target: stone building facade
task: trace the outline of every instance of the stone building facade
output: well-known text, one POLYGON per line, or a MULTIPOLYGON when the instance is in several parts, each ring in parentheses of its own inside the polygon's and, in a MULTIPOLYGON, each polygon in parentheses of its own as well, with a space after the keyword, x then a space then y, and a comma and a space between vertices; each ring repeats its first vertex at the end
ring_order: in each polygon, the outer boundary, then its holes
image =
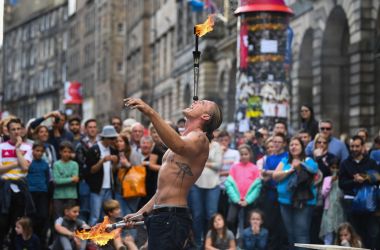
MULTIPOLYGON (((367 128, 372 135, 378 132, 380 121, 380 103, 375 98, 380 95, 380 38, 380 19, 379 0, 305 0, 301 1, 287 0, 287 4, 294 9, 295 14, 290 23, 294 31, 293 46, 292 44, 293 64, 291 70, 291 108, 289 124, 295 132, 299 127, 299 113, 300 105, 307 104, 313 107, 317 118, 331 119, 335 125, 335 132, 352 134, 360 127, 367 128)), ((181 115, 180 110, 190 103, 193 92, 193 76, 192 51, 194 47, 193 25, 205 21, 206 13, 194 13, 186 1, 157 1, 158 7, 154 8, 141 2, 141 15, 136 17, 131 27, 137 32, 127 38, 136 47, 127 46, 127 94, 139 96, 151 101, 150 95, 153 96, 153 105, 166 119, 177 120, 181 115), (157 43, 141 45, 151 40, 154 35, 154 13, 162 13, 167 5, 175 5, 177 12, 170 11, 167 17, 174 22, 173 60, 168 53, 166 58, 152 64, 152 57, 163 56, 154 54, 153 48, 161 46, 161 39, 153 39, 157 43), (165 72, 163 60, 170 61, 170 72, 164 80, 159 72, 165 72), (133 53, 141 53, 140 60, 128 60, 133 53), (134 67, 141 67, 141 70, 129 67, 130 61, 137 62, 134 67)), ((233 121, 235 106, 236 72, 236 62, 237 18, 232 14, 237 6, 237 1, 214 1, 224 13, 226 19, 222 23, 218 18, 214 31, 199 40, 201 53, 199 97, 214 99, 222 106, 226 124, 233 121)), ((159 28, 165 30, 165 15, 160 15, 159 28)), ((132 0, 127 5, 133 4, 132 0)))
POLYGON ((360 127, 367 128, 372 135, 378 133, 380 124, 380 103, 377 99, 380 94, 380 60, 379 56, 380 35, 380 2, 376 0, 331 0, 307 1, 291 1, 290 6, 296 11, 291 23, 295 35, 293 43, 292 94, 292 123, 296 128, 298 124, 299 107, 304 103, 313 106, 318 118, 327 118, 333 120, 336 132, 353 134, 360 127))
POLYGON ((3 72, 2 78, 3 84, 3 94, 2 99, 3 105, 3 109, 22 118, 25 121, 33 117, 41 115, 47 112, 61 107, 62 88, 65 78, 66 48, 67 50, 66 41, 63 35, 67 26, 67 2, 63 0, 54 0, 36 1, 26 1, 25 4, 12 7, 6 6, 6 13, 4 29, 4 38, 2 58, 3 72))
POLYGON ((84 100, 82 105, 83 113, 83 119, 95 118, 102 124, 108 123, 111 115, 119 115, 122 109, 125 85, 124 82, 125 67, 124 58, 124 49, 126 33, 125 25, 128 12, 125 1, 114 0, 104 1, 97 1, 79 0, 77 2, 76 13, 69 18, 68 39, 69 43, 68 54, 68 80, 73 81, 78 81, 82 83, 84 100))

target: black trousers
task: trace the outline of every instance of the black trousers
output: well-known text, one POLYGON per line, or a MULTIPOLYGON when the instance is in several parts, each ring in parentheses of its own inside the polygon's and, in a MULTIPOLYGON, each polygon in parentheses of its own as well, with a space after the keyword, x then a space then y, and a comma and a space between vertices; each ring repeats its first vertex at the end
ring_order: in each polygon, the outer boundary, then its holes
POLYGON ((379 235, 379 225, 376 217, 374 213, 356 213, 352 211, 352 200, 345 199, 343 202, 343 207, 347 217, 348 222, 353 226, 362 239, 365 248, 376 249, 380 249, 377 245, 377 239, 379 235))
POLYGON ((32 215, 33 227, 35 233, 39 238, 42 246, 45 246, 47 242, 46 241, 48 225, 49 213, 49 196, 47 192, 31 192, 32 197, 36 208, 36 212, 32 215))
POLYGON ((172 250, 189 249, 193 249, 191 246, 191 236, 192 220, 189 212, 182 213, 170 212, 160 212, 149 215, 145 220, 145 224, 147 228, 148 238, 148 250, 172 250))

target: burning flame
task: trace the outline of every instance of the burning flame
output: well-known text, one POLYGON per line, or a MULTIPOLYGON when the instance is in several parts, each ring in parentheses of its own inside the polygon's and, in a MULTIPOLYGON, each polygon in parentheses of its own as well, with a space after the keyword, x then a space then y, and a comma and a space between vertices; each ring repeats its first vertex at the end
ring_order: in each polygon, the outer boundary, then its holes
POLYGON ((105 215, 103 222, 98 224, 97 224, 89 229, 78 230, 75 232, 75 236, 82 240, 90 240, 94 241, 97 245, 101 246, 106 245, 108 241, 117 237, 120 233, 120 229, 116 229, 110 232, 107 232, 106 229, 107 225, 110 224, 109 218, 105 215))
POLYGON ((201 37, 209 32, 213 30, 214 22, 214 15, 209 15, 207 19, 203 24, 199 24, 195 25, 194 32, 196 36, 201 37))

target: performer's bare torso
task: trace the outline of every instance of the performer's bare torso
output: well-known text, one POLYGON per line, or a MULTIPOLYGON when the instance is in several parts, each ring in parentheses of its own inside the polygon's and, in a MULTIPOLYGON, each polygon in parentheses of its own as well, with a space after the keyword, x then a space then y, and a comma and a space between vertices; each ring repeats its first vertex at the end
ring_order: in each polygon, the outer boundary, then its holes
POLYGON ((207 137, 203 133, 197 132, 191 132, 199 134, 196 143, 199 147, 198 154, 195 156, 182 156, 175 153, 172 150, 168 149, 163 158, 162 165, 159 171, 156 195, 154 205, 187 206, 187 197, 189 189, 196 181, 201 174, 204 168, 206 160, 207 160, 209 151, 209 145, 207 137))

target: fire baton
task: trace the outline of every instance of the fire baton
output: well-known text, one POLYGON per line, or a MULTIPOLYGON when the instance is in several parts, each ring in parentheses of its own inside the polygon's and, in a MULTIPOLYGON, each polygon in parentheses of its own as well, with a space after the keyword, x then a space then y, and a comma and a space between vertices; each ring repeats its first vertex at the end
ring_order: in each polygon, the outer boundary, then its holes
MULTIPOLYGON (((118 228, 122 228, 126 227, 127 224, 128 223, 123 220, 117 222, 112 224, 108 224, 106 227, 106 231, 108 231, 109 232, 118 228)), ((128 221, 129 222, 134 222, 135 220, 139 220, 144 219, 147 215, 147 213, 145 211, 143 214, 139 214, 129 218, 128 221)), ((144 221, 143 220, 141 221, 136 221, 134 225, 136 226, 140 226, 144 225, 144 221)))
POLYGON ((201 52, 198 50, 198 46, 199 38, 200 37, 213 30, 214 20, 214 15, 210 15, 206 21, 202 24, 199 24, 195 25, 194 29, 195 41, 195 50, 193 51, 194 69, 194 85, 193 100, 196 101, 199 99, 198 96, 199 76, 199 64, 201 52))
MULTIPOLYGON (((120 221, 112 224, 108 224, 106 227, 106 231, 109 232, 116 229, 121 228, 122 228, 126 227, 127 223, 123 221, 120 221)), ((144 225, 144 221, 139 221, 135 222, 134 226, 140 226, 144 225)))

